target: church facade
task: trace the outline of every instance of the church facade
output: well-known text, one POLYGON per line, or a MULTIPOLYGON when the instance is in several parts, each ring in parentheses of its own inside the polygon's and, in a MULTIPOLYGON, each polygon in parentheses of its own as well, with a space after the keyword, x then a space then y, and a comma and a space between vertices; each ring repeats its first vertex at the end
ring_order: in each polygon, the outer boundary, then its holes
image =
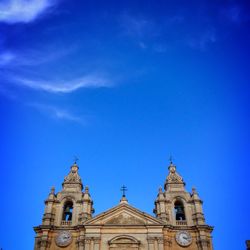
POLYGON ((205 223, 205 218, 202 209, 202 201, 194 188, 190 194, 185 189, 185 184, 182 177, 177 173, 175 165, 171 162, 168 168, 169 172, 164 185, 164 191, 160 187, 157 197, 155 201, 154 216, 150 215, 135 208, 129 204, 124 194, 118 205, 98 215, 93 217, 94 210, 93 203, 87 186, 83 187, 81 179, 78 173, 78 164, 72 164, 69 174, 66 176, 62 185, 62 190, 56 194, 53 187, 45 203, 45 210, 41 225, 34 227, 36 235, 34 249, 37 250, 135 250, 212 250, 212 239, 211 235, 213 228, 205 223))

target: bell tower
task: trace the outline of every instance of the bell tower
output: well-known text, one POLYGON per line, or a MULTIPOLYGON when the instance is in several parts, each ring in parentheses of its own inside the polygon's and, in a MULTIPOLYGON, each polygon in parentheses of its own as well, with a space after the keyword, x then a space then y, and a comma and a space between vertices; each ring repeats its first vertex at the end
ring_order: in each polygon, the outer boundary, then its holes
POLYGON ((195 188, 193 188, 191 194, 185 190, 185 183, 182 177, 176 172, 176 167, 171 160, 168 168, 169 172, 164 185, 164 190, 160 188, 156 199, 154 212, 157 218, 158 218, 165 222, 164 233, 167 243, 168 249, 178 250, 183 248, 193 250, 212 250, 212 244, 211 233, 213 228, 205 223, 205 219, 202 208, 203 203, 198 194, 195 188))
POLYGON ((212 250, 212 240, 211 233, 213 228, 206 224, 204 214, 202 208, 202 201, 194 187, 190 194, 185 188, 185 183, 181 175, 177 172, 176 167, 171 160, 168 170, 169 171, 164 184, 164 189, 160 188, 155 203, 154 216, 141 211, 129 204, 125 195, 126 187, 122 186, 123 196, 118 205, 107 210, 92 218, 94 210, 88 187, 84 186, 78 172, 79 168, 76 162, 71 166, 69 174, 64 179, 62 186, 62 190, 56 193, 53 186, 45 202, 45 209, 42 220, 42 224, 34 228, 36 233, 34 250, 131 250, 212 250))
POLYGON ((61 247, 65 247, 74 241, 76 246, 79 237, 77 227, 81 225, 85 221, 91 218, 94 211, 93 206, 93 202, 90 197, 89 190, 87 186, 84 188, 80 177, 78 173, 79 168, 76 161, 71 167, 69 174, 64 179, 61 192, 55 193, 55 188, 52 187, 47 199, 45 201, 45 209, 42 221, 42 225, 33 228, 36 233, 35 246, 34 250, 43 250, 52 249, 50 250, 58 249, 57 244, 61 247))

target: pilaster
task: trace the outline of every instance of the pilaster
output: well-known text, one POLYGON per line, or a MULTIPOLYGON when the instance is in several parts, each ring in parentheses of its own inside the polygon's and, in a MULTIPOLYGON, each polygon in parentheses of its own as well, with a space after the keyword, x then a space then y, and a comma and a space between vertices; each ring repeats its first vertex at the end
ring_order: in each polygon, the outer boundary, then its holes
POLYGON ((164 250, 170 250, 172 245, 172 241, 170 237, 165 237, 164 240, 164 250))
POLYGON ((154 237, 149 237, 147 238, 148 244, 148 249, 150 250, 154 250, 154 241, 155 241, 154 237))
POLYGON ((210 241, 207 239, 202 238, 198 240, 197 241, 198 249, 201 250, 210 250, 210 241))

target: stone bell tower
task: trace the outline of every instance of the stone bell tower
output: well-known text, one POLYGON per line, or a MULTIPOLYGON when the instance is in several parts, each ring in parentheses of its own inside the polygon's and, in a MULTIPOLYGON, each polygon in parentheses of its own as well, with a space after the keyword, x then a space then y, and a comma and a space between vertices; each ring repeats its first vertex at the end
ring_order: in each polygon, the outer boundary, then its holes
MULTIPOLYGON (((78 166, 75 162, 72 166, 69 173, 65 178, 60 192, 56 193, 53 187, 45 203, 45 210, 41 225, 34 228, 36 234, 34 250, 145 250, 212 250, 212 240, 211 233, 213 228, 206 224, 202 208, 202 202, 194 187, 191 193, 186 191, 184 180, 177 172, 174 164, 170 162, 168 175, 164 185, 164 190, 160 189, 155 203, 154 216, 141 211, 129 204, 124 192, 119 204, 93 217, 93 203, 90 196, 88 188, 83 186, 81 179, 78 173, 78 166)), ((124 185, 121 191, 126 191, 124 185)))
POLYGON ((61 192, 55 193, 55 188, 52 187, 48 197, 45 201, 45 211, 42 220, 42 225, 34 227, 36 234, 34 250, 52 250, 59 249, 58 246, 63 247, 67 247, 69 244, 74 245, 78 245, 77 241, 80 237, 77 228, 80 225, 85 221, 91 218, 94 211, 93 206, 93 202, 90 197, 89 190, 87 186, 83 189, 83 185, 78 172, 79 166, 75 163, 71 167, 69 174, 64 179, 61 192))
POLYGON ((176 167, 171 160, 168 168, 169 172, 164 185, 164 191, 160 188, 155 204, 154 212, 157 218, 158 218, 165 222, 164 233, 167 249, 175 250, 184 248, 188 250, 212 250, 212 244, 211 233, 213 228, 205 223, 205 219, 202 208, 203 203, 194 187, 191 194, 185 190, 185 183, 182 177, 176 172, 176 167))

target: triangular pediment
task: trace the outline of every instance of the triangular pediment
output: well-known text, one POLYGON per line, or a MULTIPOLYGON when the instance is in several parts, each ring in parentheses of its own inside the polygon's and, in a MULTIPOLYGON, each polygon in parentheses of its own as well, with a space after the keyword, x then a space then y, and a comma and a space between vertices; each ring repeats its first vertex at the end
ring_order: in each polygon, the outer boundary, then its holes
POLYGON ((160 220, 127 204, 119 204, 119 205, 104 212, 89 220, 85 222, 85 225, 163 225, 163 222, 160 220))

